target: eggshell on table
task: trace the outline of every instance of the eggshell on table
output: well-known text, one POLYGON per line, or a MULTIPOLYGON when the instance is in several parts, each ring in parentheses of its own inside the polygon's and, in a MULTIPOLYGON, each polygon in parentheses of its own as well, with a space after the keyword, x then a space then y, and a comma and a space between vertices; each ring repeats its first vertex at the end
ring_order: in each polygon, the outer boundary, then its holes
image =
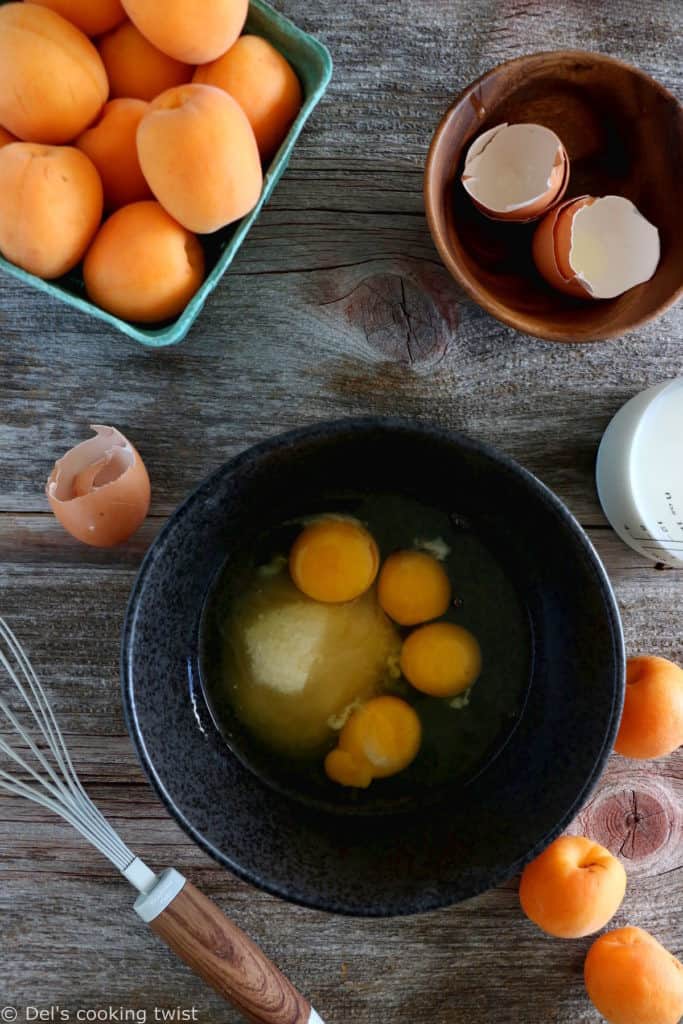
POLYGON ((75 446, 56 462, 47 482, 46 492, 51 509, 63 527, 75 538, 91 546, 103 548, 111 547, 128 539, 138 528, 146 517, 149 508, 151 492, 148 474, 140 455, 130 442, 115 427, 94 425, 95 436, 75 446))

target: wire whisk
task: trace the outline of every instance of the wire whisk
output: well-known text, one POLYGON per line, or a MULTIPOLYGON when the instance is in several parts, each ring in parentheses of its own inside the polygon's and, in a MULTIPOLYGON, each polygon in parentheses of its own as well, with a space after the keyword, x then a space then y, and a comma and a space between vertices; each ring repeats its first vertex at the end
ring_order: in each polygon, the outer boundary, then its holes
MULTIPOLYGON (((86 794, 75 770, 65 741, 44 691, 28 658, 4 620, 0 618, 0 662, 17 691, 44 748, 43 752, 0 693, 0 751, 25 773, 30 780, 26 782, 0 767, 0 787, 17 796, 22 796, 61 816, 106 857, 125 875, 136 858, 86 794), (7 740, 9 726, 27 751, 37 761, 38 770, 7 740), (7 657, 6 650, 14 662, 7 657)), ((150 871, 150 882, 156 877, 150 871)), ((138 891, 145 891, 144 884, 138 891)))
POLYGON ((110 861, 139 892, 134 910, 190 967, 251 1020, 263 1024, 324 1024, 314 1009, 252 941, 173 867, 156 875, 126 844, 89 798, 79 778, 49 700, 24 650, 5 620, 0 617, 0 665, 6 673, 6 685, 0 685, 0 788, 17 797, 23 797, 61 816, 110 861))

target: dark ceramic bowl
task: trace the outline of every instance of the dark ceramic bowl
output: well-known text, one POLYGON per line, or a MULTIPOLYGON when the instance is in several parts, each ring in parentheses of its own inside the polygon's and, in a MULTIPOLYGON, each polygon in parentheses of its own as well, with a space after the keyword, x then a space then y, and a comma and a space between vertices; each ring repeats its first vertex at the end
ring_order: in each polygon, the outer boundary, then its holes
POLYGON ((323 424, 277 437, 245 452, 210 476, 173 515, 146 556, 131 596, 122 639, 122 686, 128 726, 147 774, 171 813, 201 847, 243 878, 285 898, 327 910, 362 915, 391 915, 424 911, 473 896, 513 875, 568 825, 594 787, 612 747, 623 701, 624 651, 618 611, 603 567, 581 528, 557 498, 519 465, 487 446, 438 428, 394 419, 358 419, 323 424), (228 747, 213 724, 199 685, 200 629, 205 603, 219 568, 238 551, 248 550, 258 535, 284 521, 336 503, 341 495, 358 495, 398 493, 436 507, 470 525, 501 562, 529 616, 532 655, 527 696, 504 741, 475 775, 394 810, 341 814, 263 780, 228 747))

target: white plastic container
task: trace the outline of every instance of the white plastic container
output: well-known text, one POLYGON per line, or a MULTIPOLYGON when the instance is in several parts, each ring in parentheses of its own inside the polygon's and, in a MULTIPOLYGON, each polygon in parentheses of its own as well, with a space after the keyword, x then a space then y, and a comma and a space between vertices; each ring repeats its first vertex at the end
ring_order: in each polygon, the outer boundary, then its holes
POLYGON ((683 568, 683 377, 654 386, 635 396, 622 407, 609 424, 598 451, 596 474, 598 494, 605 514, 617 534, 631 547, 650 560, 683 568))

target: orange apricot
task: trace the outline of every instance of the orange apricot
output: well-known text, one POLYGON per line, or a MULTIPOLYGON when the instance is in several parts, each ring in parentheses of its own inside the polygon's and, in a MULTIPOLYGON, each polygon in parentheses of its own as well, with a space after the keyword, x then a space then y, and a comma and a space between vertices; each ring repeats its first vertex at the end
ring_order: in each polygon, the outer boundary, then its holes
POLYGON ((4 146, 17 141, 16 137, 9 132, 4 129, 5 128, 0 127, 0 148, 4 146))
POLYGON ((683 744, 683 670, 673 662, 661 657, 644 655, 628 659, 624 709, 614 749, 624 756, 639 759, 657 758, 669 754, 683 744))
POLYGON ((82 258, 101 221, 103 201, 102 187, 97 170, 85 154, 72 147, 55 147, 23 142, 7 145, 0 150, 0 251, 9 261, 42 278, 49 279, 60 277, 74 267, 82 258))
POLYGON ((191 84, 167 90, 151 103, 138 128, 137 143, 141 167, 154 195, 169 213, 189 230, 201 233, 212 232, 242 217, 254 207, 258 200, 262 185, 262 172, 257 145, 248 119, 235 100, 224 92, 211 86, 191 84))
POLYGON ((621 862, 605 848, 583 836, 563 836, 556 840, 523 870, 519 890, 520 903, 525 914, 546 933, 560 938, 579 938, 592 934, 605 926, 618 910, 624 897, 626 885, 626 874, 621 862))
POLYGON ((341 731, 337 747, 328 754, 325 761, 325 771, 330 779, 342 785, 366 789, 374 778, 385 778, 395 775, 410 765, 420 749, 422 731, 419 717, 412 707, 402 699, 391 696, 381 696, 372 699, 353 712, 341 731))
POLYGON ((202 283, 204 275, 204 254, 198 239, 180 225, 155 201, 143 201, 120 208, 102 226, 88 252, 84 264, 84 277, 87 293, 94 302, 109 312, 124 319, 150 323, 164 320, 179 315, 202 283))
POLYGON ((97 122, 76 140, 76 146, 90 157, 100 175, 103 185, 105 207, 110 210, 151 197, 151 192, 140 167, 137 152, 136 139, 137 127, 147 109, 147 103, 137 99, 114 99, 105 105, 97 122))
POLYGON ((232 46, 242 31, 248 10, 248 0, 202 0, 200 11, 196 0, 131 0, 121 0, 128 16, 144 36, 159 49, 178 60, 192 64, 201 64, 214 60, 232 46))
POLYGON ((125 12, 119 0, 27 0, 25 1, 47 7, 59 14, 77 27, 88 36, 94 36, 111 30, 125 18, 125 12))
POLYGON ((289 560, 290 574, 297 588, 312 599, 326 603, 339 603, 353 600, 368 590, 374 581, 379 567, 379 555, 376 543, 370 534, 361 524, 349 519, 336 518, 330 516, 312 523, 301 532, 291 548, 289 560))
POLYGON ((611 931, 599 937, 589 949, 584 966, 584 980, 589 997, 598 1011, 609 1024, 677 1024, 683 1015, 683 964, 677 959, 650 934, 642 929, 630 926, 611 931))
POLYGON ((108 83, 104 67, 96 49, 82 32, 49 8, 27 3, 14 3, 0 5, 0 124, 20 139, 50 144, 68 142, 83 131, 96 116, 107 99, 108 83))
POLYGON ((178 61, 159 50, 141 34, 131 22, 127 20, 99 41, 99 52, 107 73, 112 97, 135 98, 150 101, 169 88, 189 82, 192 78, 193 68, 189 65, 178 61))
POLYGON ((378 598, 381 606, 388 616, 401 625, 409 626, 435 619, 444 614, 448 608, 451 596, 451 585, 443 566, 435 557, 423 551, 406 550, 396 552, 388 557, 382 567, 378 582, 378 598))
POLYGON ((480 674, 482 666, 481 648, 475 637, 462 626, 445 622, 438 622, 416 628, 404 641, 400 658, 401 671, 412 686, 424 693, 437 697, 452 697, 461 693, 473 684, 480 674))
POLYGON ((238 102, 246 114, 254 132, 262 159, 267 160, 274 155, 287 134, 301 107, 303 98, 299 79, 289 63, 266 39, 246 33, 224 54, 216 60, 197 68, 192 81, 222 88, 238 102))

